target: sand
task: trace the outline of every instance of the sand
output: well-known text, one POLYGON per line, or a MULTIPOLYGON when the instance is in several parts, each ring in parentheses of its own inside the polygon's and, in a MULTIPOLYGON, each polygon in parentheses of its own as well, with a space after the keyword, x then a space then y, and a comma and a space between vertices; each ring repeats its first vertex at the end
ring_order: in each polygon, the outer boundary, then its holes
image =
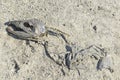
POLYGON ((0 0, 0 80, 120 80, 120 67, 119 69, 120 63, 120 31, 119 33, 120 27, 120 0, 0 0), (49 35, 45 38, 48 42, 48 52, 52 59, 48 56, 46 54, 44 46, 31 41, 29 46, 26 42, 27 41, 14 38, 8 35, 6 31, 6 27, 8 27, 4 25, 5 22, 13 20, 23 20, 32 19, 35 18, 41 20, 46 25, 44 26, 55 28, 70 35, 69 36, 65 35, 66 38, 70 44, 68 46, 64 40, 60 37, 49 35), (98 69, 100 60, 104 57, 109 57, 108 62, 104 62, 105 66, 101 69, 98 69), (74 59, 70 56, 77 54, 77 55, 74 59), (73 50, 71 51, 65 48, 68 47, 73 50), (69 63, 67 63, 67 59, 69 63))

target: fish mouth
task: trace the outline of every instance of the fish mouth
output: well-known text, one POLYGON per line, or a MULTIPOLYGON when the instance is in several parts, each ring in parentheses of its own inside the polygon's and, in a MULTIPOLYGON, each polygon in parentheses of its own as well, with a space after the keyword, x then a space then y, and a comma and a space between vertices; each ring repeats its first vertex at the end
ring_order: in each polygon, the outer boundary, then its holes
POLYGON ((6 30, 8 33, 9 34, 12 36, 22 39, 25 39, 33 37, 36 35, 34 32, 33 26, 29 25, 29 23, 27 22, 21 22, 23 23, 18 22, 15 24, 14 25, 14 21, 8 21, 10 22, 6 22, 5 25, 9 26, 6 28, 6 30), (20 26, 19 23, 22 24, 23 27, 20 26), (18 23, 18 24, 17 25, 17 23, 18 23))
MULTIPOLYGON (((20 31, 28 33, 24 30, 24 29, 20 27, 15 25, 16 24, 12 24, 13 21, 8 21, 10 22, 6 22, 5 25, 9 26, 5 29, 8 29, 9 32, 9 29, 13 31, 20 31), (11 27, 11 28, 10 29, 10 27, 11 27)), ((34 32, 33 26, 29 25, 29 23, 27 22, 22 22, 23 26, 24 27, 29 30, 29 31, 34 32)))

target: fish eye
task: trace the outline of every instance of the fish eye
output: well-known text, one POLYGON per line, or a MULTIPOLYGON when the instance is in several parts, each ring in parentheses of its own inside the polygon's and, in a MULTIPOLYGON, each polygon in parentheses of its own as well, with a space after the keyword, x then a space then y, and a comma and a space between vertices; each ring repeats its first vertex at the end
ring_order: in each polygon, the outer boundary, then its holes
POLYGON ((24 22, 24 26, 27 27, 31 27, 28 22, 24 22))

